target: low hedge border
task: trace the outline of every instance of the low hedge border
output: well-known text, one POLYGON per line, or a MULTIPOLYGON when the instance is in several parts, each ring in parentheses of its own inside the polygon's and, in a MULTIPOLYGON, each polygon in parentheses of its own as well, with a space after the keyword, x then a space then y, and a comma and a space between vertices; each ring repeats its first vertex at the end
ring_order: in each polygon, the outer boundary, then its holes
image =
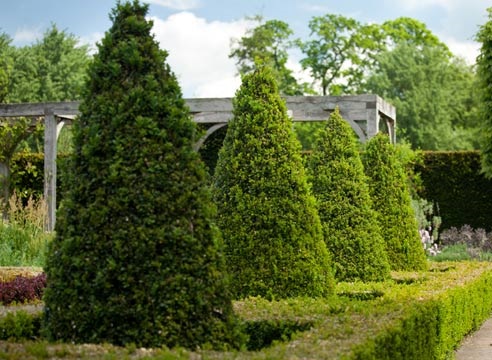
MULTIPOLYGON (((238 352, 215 352, 204 350, 193 352, 180 349, 164 349, 154 350, 146 358, 155 359, 166 358, 185 359, 199 357, 214 359, 294 359, 305 358, 349 360, 388 359, 422 360, 429 359, 447 359, 459 345, 464 336, 476 329, 492 314, 492 263, 478 262, 432 263, 430 270, 425 272, 392 273, 392 279, 382 283, 338 283, 337 296, 323 299, 299 298, 271 301, 260 298, 249 298, 235 303, 235 311, 256 336, 250 343, 249 350, 238 352), (255 351, 250 350, 268 346, 255 351)), ((18 339, 19 323, 26 323, 32 330, 38 315, 23 315, 16 321, 0 321, 0 334, 14 334, 13 339, 18 339), (18 327, 14 331, 3 328, 14 324, 18 327), (33 316, 32 322, 26 321, 25 316, 33 316)), ((35 338, 36 334, 26 330, 29 338, 35 338)))

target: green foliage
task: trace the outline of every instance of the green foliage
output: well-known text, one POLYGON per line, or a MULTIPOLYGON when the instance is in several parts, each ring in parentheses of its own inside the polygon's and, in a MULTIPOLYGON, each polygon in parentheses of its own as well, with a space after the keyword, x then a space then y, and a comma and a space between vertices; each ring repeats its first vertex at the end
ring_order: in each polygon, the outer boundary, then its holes
POLYGON ((7 102, 35 102, 76 100, 81 99, 81 91, 84 81, 85 74, 89 61, 88 46, 79 44, 78 39, 73 35, 57 29, 56 25, 52 24, 50 28, 44 33, 43 38, 33 45, 11 49, 11 58, 13 65, 10 72, 10 81, 7 102))
POLYGON ((3 103, 7 97, 8 91, 9 75, 10 71, 11 61, 8 55, 10 48, 10 44, 11 40, 8 34, 0 33, 0 103, 3 103))
POLYGON ((301 322, 293 320, 282 320, 264 320, 260 321, 246 322, 245 327, 245 331, 249 336, 247 345, 247 349, 251 351, 256 351, 269 346, 275 341, 282 341, 286 342, 291 340, 295 333, 308 330, 314 325, 310 322, 301 322))
POLYGON ((217 130, 208 137, 204 144, 200 147, 199 152, 200 156, 203 161, 207 166, 208 171, 210 175, 213 175, 216 165, 218 158, 219 150, 221 149, 227 130, 227 125, 217 130))
POLYGON ((149 347, 178 346, 193 348, 204 346, 219 348, 240 346, 241 339, 233 312, 221 249, 220 234, 212 222, 215 212, 206 183, 205 169, 196 152, 192 150, 194 127, 176 79, 166 62, 167 53, 161 50, 151 34, 152 22, 145 19, 149 7, 136 1, 117 4, 110 17, 113 23, 99 46, 99 51, 89 69, 89 78, 80 108, 81 115, 74 124, 74 151, 71 157, 66 177, 69 184, 56 226, 56 236, 50 247, 46 267, 48 286, 45 293, 44 326, 49 339, 76 342, 106 342, 149 347))
POLYGON ((423 186, 420 196, 436 204, 436 212, 442 219, 442 229, 448 229, 452 227, 460 227, 467 224, 476 229, 481 228, 491 231, 492 227, 490 220, 492 216, 492 181, 484 176, 481 172, 481 156, 479 151, 462 151, 458 152, 423 152, 423 164, 417 166, 416 170, 420 175, 423 186))
POLYGON ((390 269, 383 240, 376 215, 372 208, 372 203, 366 178, 358 149, 358 143, 349 124, 344 120, 336 108, 327 121, 325 127, 318 132, 314 149, 309 158, 309 174, 313 193, 317 199, 319 215, 322 223, 325 242, 330 251, 335 270, 335 276, 338 280, 345 281, 361 280, 366 281, 383 280, 388 278, 390 274, 390 269))
POLYGON ((319 17, 313 17, 309 24, 312 39, 303 42, 298 39, 298 45, 305 56, 301 61, 302 69, 309 69, 311 75, 321 88, 322 95, 339 95, 355 92, 363 79, 366 67, 370 65, 370 55, 380 47, 380 31, 378 25, 364 25, 353 19, 340 15, 329 14, 319 17))
POLYGON ((394 146, 390 144, 388 136, 383 134, 378 134, 367 142, 362 158, 366 174, 369 178, 369 187, 374 206, 386 245, 390 265, 393 270, 418 270, 427 268, 426 258, 418 231, 418 228, 411 202, 406 176, 403 167, 396 156, 396 151, 394 146))
MULTIPOLYGON (((17 196, 26 201, 30 197, 38 199, 43 196, 44 188, 44 154, 38 153, 16 152, 13 157, 10 165, 11 173, 11 180, 10 185, 13 193, 14 191, 17 196)), ((57 172, 57 177, 59 177, 59 172, 57 172)), ((60 185, 57 179, 57 185, 60 185)))
POLYGON ((279 20, 271 20, 264 22, 262 16, 255 16, 251 20, 258 22, 258 25, 252 29, 248 29, 245 36, 235 42, 235 44, 232 48, 229 57, 236 59, 239 74, 244 75, 252 72, 259 66, 269 66, 272 70, 272 74, 277 81, 280 93, 284 95, 302 95, 306 92, 310 91, 306 84, 299 84, 293 75, 293 71, 287 68, 288 55, 287 50, 294 45, 288 40, 293 33, 288 24, 279 20))
POLYGON ((53 235, 44 231, 44 224, 46 217, 46 204, 42 198, 37 199, 29 198, 24 201, 14 193, 10 198, 5 207, 7 220, 0 221, 0 266, 43 266, 45 263, 45 256, 47 247, 53 235))
POLYGON ((331 359, 335 360, 390 359, 421 360, 450 359, 465 336, 478 328, 482 322, 489 318, 492 307, 492 264, 475 262, 431 263, 431 269, 427 272, 403 272, 393 273, 393 278, 382 283, 370 283, 354 282, 337 284, 336 292, 342 294, 368 294, 364 296, 345 296, 325 298, 294 298, 272 301, 256 297, 236 302, 235 307, 246 328, 251 332, 250 349, 263 347, 256 351, 222 352, 199 349, 190 352, 181 348, 139 349, 133 343, 124 348, 107 345, 83 345, 47 343, 43 340, 12 343, 0 341, 0 354, 9 359, 46 358, 81 359, 173 359, 208 358, 219 359, 246 358, 279 360, 288 358, 305 359, 331 359))
POLYGON ((397 43, 394 47, 382 52, 376 57, 377 61, 368 78, 363 90, 378 94, 394 105, 397 109, 399 134, 397 138, 409 140, 413 148, 437 150, 473 149, 478 145, 476 140, 478 120, 476 112, 477 106, 477 100, 475 77, 472 69, 461 60, 457 59, 450 55, 448 50, 440 46, 422 45, 418 46, 412 43, 405 42, 397 43))
POLYGON ((382 24, 383 35, 389 47, 404 43, 420 49, 427 46, 436 47, 440 48, 445 54, 450 55, 449 49, 444 43, 439 40, 439 38, 428 29, 425 24, 415 19, 407 17, 400 17, 394 20, 388 20, 382 24))
POLYGON ((488 8, 488 21, 481 26, 477 35, 477 39, 481 44, 480 54, 477 59, 477 74, 480 81, 480 108, 481 130, 480 135, 481 139, 482 163, 482 169, 488 178, 492 178, 492 85, 492 74, 491 70, 492 64, 492 8, 488 8))
POLYGON ((281 298, 296 296, 324 296, 333 291, 333 276, 328 252, 323 241, 322 230, 315 204, 315 199, 310 193, 300 153, 300 145, 295 137, 284 101, 279 96, 276 84, 270 72, 265 68, 261 68, 245 76, 233 102, 233 117, 229 123, 223 147, 220 152, 214 178, 214 198, 218 207, 218 223, 223 233, 226 247, 226 259, 229 271, 233 278, 232 286, 235 297, 259 296, 281 298))
POLYGON ((443 247, 441 251, 437 255, 429 257, 429 259, 436 262, 453 261, 462 261, 471 260, 472 256, 468 253, 466 244, 460 244, 456 245, 452 245, 443 247))
POLYGON ((0 318, 0 340, 18 341, 24 339, 34 339, 39 338, 41 325, 41 314, 30 314, 23 310, 13 312, 9 312, 4 316, 0 318))

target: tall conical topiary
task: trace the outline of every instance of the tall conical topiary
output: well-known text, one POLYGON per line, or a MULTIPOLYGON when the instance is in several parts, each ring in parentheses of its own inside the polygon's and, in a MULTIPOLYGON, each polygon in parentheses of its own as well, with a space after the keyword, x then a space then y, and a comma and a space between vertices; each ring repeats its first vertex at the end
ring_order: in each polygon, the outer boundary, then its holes
POLYGON ((267 68, 261 68, 245 76, 233 102, 233 117, 230 122, 214 175, 214 198, 218 207, 218 223, 223 233, 228 271, 233 278, 232 287, 235 297, 259 296, 281 298, 297 296, 324 296, 333 292, 334 282, 329 254, 323 241, 321 225, 315 206, 315 199, 310 193, 300 153, 300 145, 295 137, 285 104, 279 95, 276 83, 267 68))
POLYGON ((427 261, 418 231, 418 226, 412 206, 410 194, 404 168, 397 158, 395 147, 391 144, 387 135, 379 134, 369 140, 362 155, 365 171, 369 178, 369 184, 372 200, 377 213, 392 270, 423 270, 427 268, 427 261))
POLYGON ((228 344, 237 345, 238 334, 226 279, 219 231, 211 223, 215 211, 206 182, 206 173, 197 153, 192 150, 193 125, 175 77, 166 63, 167 53, 161 50, 151 34, 152 22, 145 20, 148 6, 135 1, 117 4, 111 15, 113 24, 98 47, 99 51, 90 67, 86 90, 80 108, 81 115, 74 123, 74 153, 71 159, 68 190, 56 226, 56 237, 50 247, 46 268, 48 283, 45 295, 44 327, 49 339, 74 342, 109 342, 115 344, 133 343, 139 346, 179 346, 194 348, 204 343, 221 348, 228 344))
POLYGON ((331 254, 337 280, 346 281, 360 280, 365 281, 379 281, 389 278, 390 270, 385 248, 375 213, 372 209, 372 203, 358 148, 358 143, 350 126, 341 116, 337 108, 331 115, 327 121, 325 127, 318 131, 314 147, 308 163, 308 171, 313 193, 318 201, 318 210, 323 228, 325 242, 331 254))

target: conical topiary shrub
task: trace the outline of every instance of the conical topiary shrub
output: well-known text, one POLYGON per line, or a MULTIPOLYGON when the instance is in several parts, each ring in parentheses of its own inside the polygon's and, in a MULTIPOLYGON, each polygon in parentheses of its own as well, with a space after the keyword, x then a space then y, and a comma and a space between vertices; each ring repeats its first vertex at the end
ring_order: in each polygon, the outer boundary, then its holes
POLYGON ((297 296, 323 296, 333 292, 334 283, 329 254, 323 241, 321 225, 315 206, 315 199, 310 193, 300 153, 300 145, 294 135, 285 104, 279 95, 276 83, 267 68, 261 68, 245 76, 233 102, 233 118, 230 122, 214 175, 214 198, 218 207, 218 223, 223 233, 228 271, 232 277, 232 289, 236 297, 258 296, 282 298, 297 296))
POLYGON ((166 345, 194 348, 202 344, 221 348, 228 345, 238 345, 238 334, 225 274, 219 232, 211 223, 214 213, 211 195, 206 186, 206 173, 197 153, 192 150, 194 128, 175 77, 166 63, 167 53, 161 50, 151 34, 152 22, 145 20, 148 6, 135 2, 118 3, 111 16, 113 24, 99 46, 99 51, 89 69, 89 77, 80 110, 81 114, 74 124, 74 153, 70 161, 67 190, 56 227, 56 237, 50 247, 46 268, 48 283, 45 295, 44 328, 49 339, 74 342, 106 342, 151 347, 166 345))
POLYGON ((334 266, 336 279, 342 281, 379 281, 389 278, 390 270, 385 248, 375 213, 372 209, 372 203, 358 148, 358 144, 350 125, 344 120, 336 108, 327 121, 325 127, 318 131, 314 147, 308 161, 309 179, 312 184, 312 191, 318 201, 318 211, 322 223, 325 241, 330 252, 334 266))
POLYGON ((418 226, 411 203, 411 199, 404 170, 396 155, 396 149, 390 142, 388 136, 384 134, 379 134, 368 141, 362 156, 365 171, 369 178, 369 186, 374 206, 378 215, 378 219, 386 246, 388 256, 392 270, 423 270, 427 268, 427 261, 418 231, 418 226))

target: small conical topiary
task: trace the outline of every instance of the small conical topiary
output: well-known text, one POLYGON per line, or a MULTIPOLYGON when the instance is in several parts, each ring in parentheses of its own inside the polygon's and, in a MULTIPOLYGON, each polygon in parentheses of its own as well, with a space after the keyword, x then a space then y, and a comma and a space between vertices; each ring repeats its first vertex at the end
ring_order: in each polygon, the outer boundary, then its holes
POLYGON ((235 297, 260 296, 271 298, 284 298, 298 296, 323 296, 333 293, 334 282, 329 254, 323 241, 321 225, 315 206, 315 200, 310 192, 302 162, 299 143, 295 137, 285 104, 279 95, 276 83, 267 68, 261 68, 252 73, 244 76, 242 84, 233 101, 233 117, 230 122, 214 175, 214 196, 218 209, 218 223, 224 237, 227 268, 232 277, 232 287, 235 297))
POLYGON ((330 252, 334 266, 336 279, 342 281, 379 281, 387 279, 391 273, 383 240, 375 213, 372 209, 372 203, 358 148, 358 143, 350 126, 341 116, 337 108, 331 115, 327 121, 325 127, 319 130, 316 136, 315 145, 308 161, 309 178, 312 185, 312 191, 318 202, 318 211, 322 223, 325 241, 330 252))
POLYGON ((369 179, 369 186, 374 206, 378 215, 378 219, 382 232, 390 264, 392 270, 423 270, 427 268, 427 262, 425 252, 418 231, 418 226, 412 206, 410 194, 404 168, 397 158, 395 146, 391 144, 387 135, 380 133, 368 141, 362 156, 365 171, 369 179))
POLYGON ((118 3, 111 16, 113 24, 103 39, 91 65, 79 117, 74 124, 74 153, 70 161, 68 189, 56 226, 56 237, 50 247, 46 267, 48 285, 45 294, 44 328, 49 339, 71 342, 110 343, 121 345, 132 343, 144 347, 175 346, 194 348, 203 344, 214 347, 239 346, 239 334, 233 312, 218 229, 211 224, 215 213, 210 192, 206 184, 206 171, 196 152, 192 150, 194 128, 176 79, 166 62, 167 54, 159 48, 151 33, 152 23, 145 18, 149 7, 135 2, 118 3))

